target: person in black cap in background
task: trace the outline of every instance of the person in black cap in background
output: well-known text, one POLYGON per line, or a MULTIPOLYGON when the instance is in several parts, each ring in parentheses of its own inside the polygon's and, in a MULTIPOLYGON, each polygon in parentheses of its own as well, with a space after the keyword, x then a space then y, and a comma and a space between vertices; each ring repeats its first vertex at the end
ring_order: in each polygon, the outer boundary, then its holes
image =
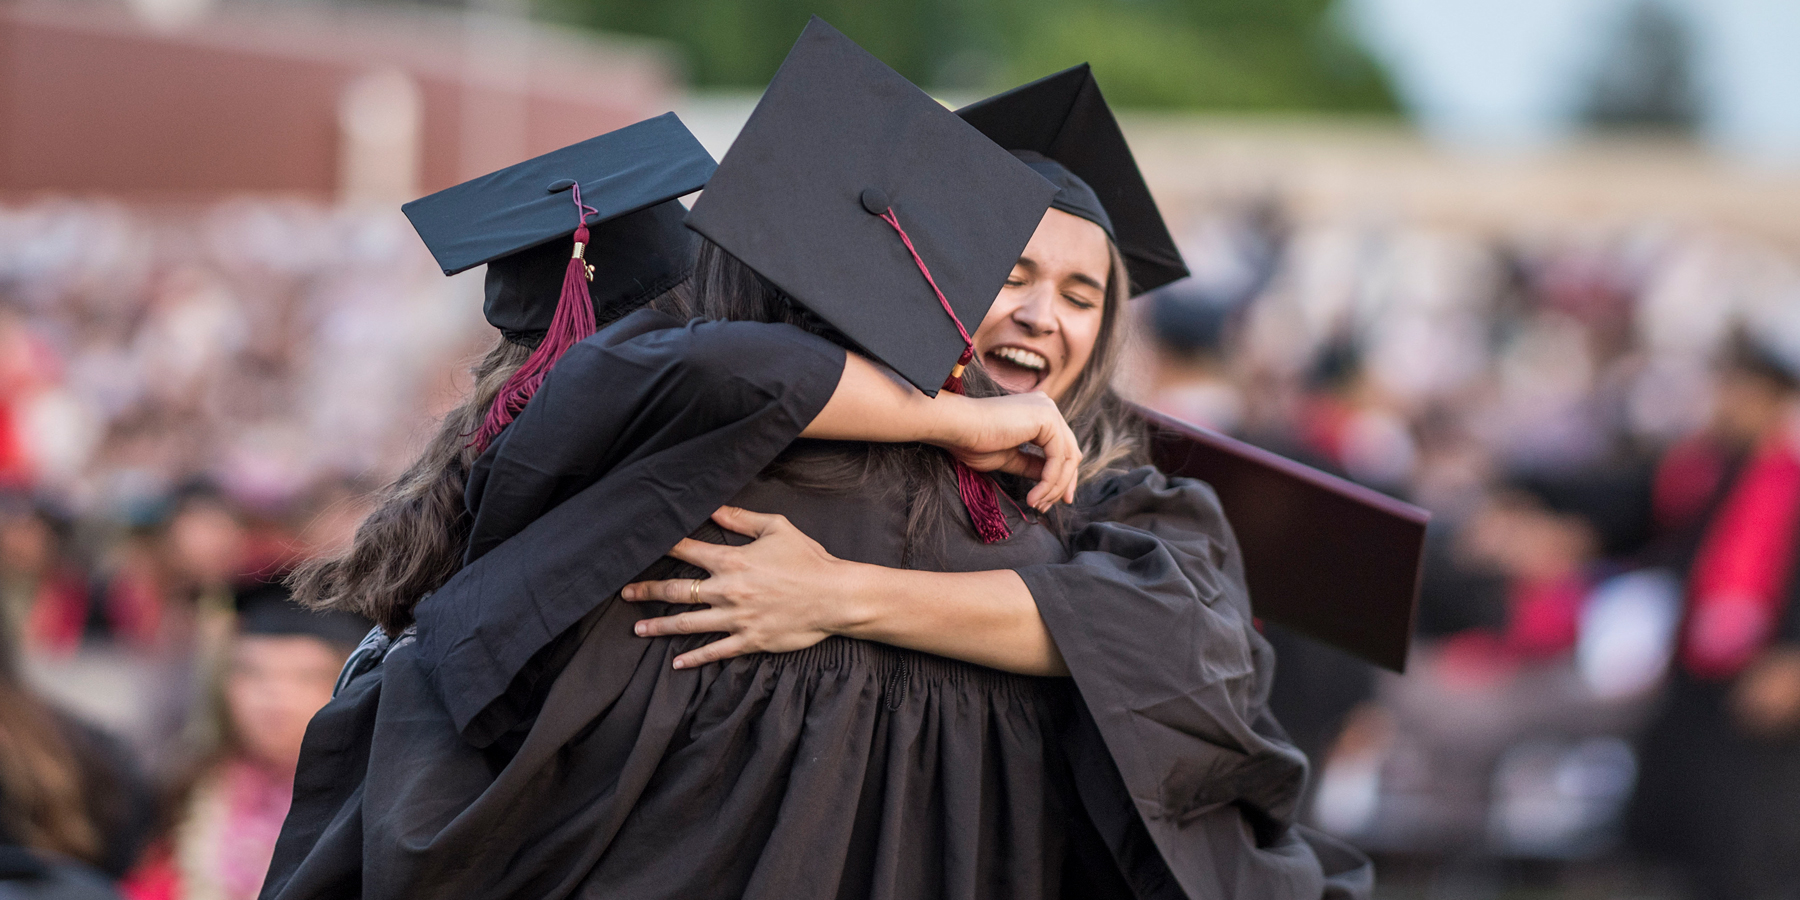
MULTIPOLYGON (((889 205, 866 191, 835 200, 805 197, 781 213, 799 236, 787 247, 733 241, 735 253, 781 271, 784 257, 857 241, 879 258, 811 285, 870 291, 865 320, 792 306, 734 258, 709 247, 692 304, 712 319, 683 326, 667 293, 590 338, 569 344, 513 414, 505 387, 486 394, 506 421, 467 473, 470 519, 457 523, 469 562, 421 603, 397 590, 351 594, 359 550, 300 574, 311 601, 368 610, 393 633, 417 615, 418 631, 383 650, 377 676, 353 662, 339 697, 316 719, 265 896, 406 895, 547 896, 647 881, 627 892, 740 896, 755 883, 781 895, 894 880, 900 895, 935 894, 941 879, 973 897, 1000 879, 1038 897, 1061 855, 1040 843, 1056 821, 1044 783, 1036 681, 938 660, 934 676, 966 722, 944 732, 946 751, 987 766, 924 765, 921 774, 959 780, 954 816, 927 794, 928 779, 892 782, 909 799, 882 806, 879 767, 848 756, 818 770, 793 763, 805 682, 836 691, 842 705, 811 701, 819 715, 865 731, 884 702, 912 705, 883 718, 919 717, 938 700, 909 685, 910 660, 870 644, 748 663, 729 678, 670 668, 676 640, 648 655, 629 629, 638 609, 604 602, 740 490, 842 524, 839 545, 900 562, 909 530, 906 484, 873 481, 866 492, 824 491, 809 507, 797 482, 808 476, 849 486, 832 463, 857 462, 855 449, 796 454, 782 465, 796 476, 753 479, 799 432, 829 438, 841 404, 894 403, 921 413, 934 438, 973 422, 981 440, 957 442, 969 467, 1022 469, 1043 476, 1025 502, 1046 507, 1071 489, 1078 453, 1055 407, 1039 397, 930 401, 809 328, 879 350, 896 369, 936 388, 958 358, 957 315, 979 316, 1043 211, 1053 189, 822 24, 809 61, 850 73, 835 102, 856 99, 871 76, 891 103, 858 111, 911 124, 906 165, 837 148, 829 173, 895 192, 889 205), (942 858, 999 825, 984 813, 1018 822, 1013 854, 942 858), (941 827, 894 832, 877 813, 906 810, 941 827), (851 819, 828 819, 868 776, 872 803, 847 807, 851 819), (702 683, 714 690, 711 708, 696 721, 687 699, 702 683), (815 857, 821 834, 840 844, 837 872, 815 857), (769 729, 743 759, 744 716, 769 729), (1015 448, 1036 439, 1044 448, 1041 470, 1015 448), (810 793, 770 819, 805 774, 810 793), (1025 717, 996 730, 982 724, 996 711, 1025 717), (880 860, 877 845, 926 858, 880 860), (741 766, 737 781, 719 779, 719 765, 741 766), (806 327, 731 320, 780 318, 806 327), (749 807, 717 814, 724 801, 749 807)), ((756 198, 728 204, 734 186, 771 200, 754 160, 706 194, 721 234, 760 219, 756 198)), ((570 160, 541 159, 485 179, 490 185, 564 170, 630 168, 634 155, 577 153, 570 160)), ((1060 543, 988 492, 986 510, 1017 531, 1013 552, 1059 558, 1060 543)), ((912 449, 865 461, 873 475, 928 471, 912 449)), ((428 201, 408 208, 447 270, 428 201)), ((484 437, 479 402, 444 432, 484 437)), ((575 261, 542 348, 562 333, 575 261)), ((814 80, 796 76, 784 96, 804 104, 814 80)), ((839 752, 856 733, 807 732, 839 752)), ((399 542, 364 550, 371 565, 403 548, 399 542)), ((888 418, 890 439, 910 438, 904 416, 888 418)), ((371 540, 388 525, 379 512, 363 530, 371 540)), ((920 542, 922 551, 962 533, 945 531, 920 542)), ((664 183, 665 198, 697 186, 664 183)), ((938 550, 954 565, 956 544, 938 550)))
POLYGON ((248 900, 259 893, 280 825, 288 810, 304 732, 310 719, 328 700, 338 670, 369 627, 368 619, 341 612, 307 610, 294 602, 285 586, 261 581, 236 591, 234 620, 216 690, 218 741, 189 772, 169 809, 167 834, 128 877, 122 888, 127 900, 180 900, 185 897, 248 900))
POLYGON ((1707 433, 1673 447, 1661 462, 1654 481, 1655 516, 1673 564, 1686 580, 1686 608, 1663 706, 1641 743, 1641 773, 1631 821, 1632 842, 1651 859, 1682 866, 1694 897, 1791 897, 1800 879, 1800 736, 1800 315, 1734 333, 1720 365, 1713 425, 1707 433))

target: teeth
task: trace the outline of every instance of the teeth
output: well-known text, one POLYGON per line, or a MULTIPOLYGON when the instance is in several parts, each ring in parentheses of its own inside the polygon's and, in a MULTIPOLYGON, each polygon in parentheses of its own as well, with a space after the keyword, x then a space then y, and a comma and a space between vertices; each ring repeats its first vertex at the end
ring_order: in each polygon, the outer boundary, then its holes
POLYGON ((1016 347, 1002 347, 993 351, 993 355, 1023 368, 1040 371, 1046 368, 1048 363, 1046 358, 1036 353, 1016 347))

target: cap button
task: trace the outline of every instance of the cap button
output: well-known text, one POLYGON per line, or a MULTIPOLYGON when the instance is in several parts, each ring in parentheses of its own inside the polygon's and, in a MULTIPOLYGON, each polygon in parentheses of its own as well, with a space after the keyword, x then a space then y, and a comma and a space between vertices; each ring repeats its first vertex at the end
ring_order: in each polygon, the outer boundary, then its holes
POLYGON ((563 178, 553 181, 546 187, 547 193, 558 193, 568 190, 577 183, 574 179, 563 178))
POLYGON ((886 194, 878 188, 871 187, 863 190, 860 196, 860 202, 867 212, 874 215, 882 215, 889 210, 890 204, 886 194))

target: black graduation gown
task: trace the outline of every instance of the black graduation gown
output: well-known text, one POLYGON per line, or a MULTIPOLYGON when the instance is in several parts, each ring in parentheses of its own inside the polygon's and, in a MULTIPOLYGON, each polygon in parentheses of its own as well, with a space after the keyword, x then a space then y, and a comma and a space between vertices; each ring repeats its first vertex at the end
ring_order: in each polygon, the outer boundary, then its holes
MULTIPOLYGON (((472 483, 472 495, 505 497, 529 525, 457 576, 482 590, 443 590, 420 607, 422 640, 397 646, 385 665, 357 679, 316 719, 265 896, 326 896, 368 887, 371 897, 406 891, 420 868, 404 863, 406 853, 423 848, 433 867, 417 885, 450 890, 467 878, 530 877, 528 895, 572 889, 593 873, 593 822, 581 816, 603 806, 627 817, 631 809, 570 792, 545 788, 545 759, 588 773, 582 785, 614 784, 629 775, 620 765, 580 768, 605 756, 571 752, 570 741, 592 739, 614 715, 634 734, 659 733, 636 718, 677 721, 687 706, 654 699, 679 642, 622 641, 655 657, 648 688, 612 667, 643 664, 643 654, 582 652, 628 632, 640 608, 604 601, 635 569, 573 609, 571 638, 553 641, 571 580, 594 586, 594 567, 630 568, 616 559, 635 529, 661 520, 608 518, 587 496, 605 492, 620 470, 597 464, 581 477, 549 465, 494 466, 472 483), (504 556, 531 532, 567 563, 562 580, 535 575, 532 555, 504 556), (503 467, 537 480, 526 490, 494 494, 503 467), (609 673, 617 694, 581 690, 609 673), (397 778, 414 788, 400 804, 386 784, 397 778), (465 606, 432 618, 433 605, 461 598, 465 606), (472 635, 489 635, 488 653, 471 653, 472 635), (364 869, 364 864, 396 852, 402 862, 364 869), (509 849, 505 865, 493 865, 492 846, 509 849), (447 828, 465 837, 433 848, 447 828), (544 835, 542 821, 572 825, 544 835)), ((1016 676, 982 675, 1013 701, 998 719, 1019 735, 1055 731, 1057 751, 1016 750, 1010 758, 1044 757, 1010 792, 1048 776, 1041 808, 1061 802, 1088 813, 1071 817, 1077 851, 1092 837, 1115 859, 1138 896, 1346 896, 1368 893, 1369 871, 1360 856, 1287 827, 1304 766, 1264 713, 1266 650, 1251 630, 1234 546, 1208 490, 1194 482, 1167 483, 1149 469, 1089 492, 1097 520, 1073 534, 1074 562, 1018 565, 1069 660, 1081 693, 1018 687, 1016 676)), ((710 371, 739 378, 760 366, 792 381, 803 367, 771 366, 767 347, 710 371)), ((588 380, 632 406, 633 376, 662 368, 628 366, 588 380)), ((857 671, 893 674, 897 651, 862 644, 857 671)), ((533 412, 559 405, 536 399, 506 438, 521 459, 533 412)), ((635 488, 667 491, 677 476, 645 466, 635 488)), ((650 331, 589 341, 616 350, 650 331)), ((551 377, 575 383, 583 363, 564 364, 551 377)), ((610 453, 590 448, 564 458, 606 461, 610 453)), ((690 502, 702 519, 718 501, 704 496, 690 502)), ((478 508, 474 557, 480 552, 486 504, 478 508)), ((1051 860, 1058 835, 1044 832, 1044 860, 1051 860)), ((785 444, 805 423, 801 420, 767 446, 785 444)), ((703 343, 705 326, 673 330, 703 343)), ((596 402, 578 392, 564 391, 566 404, 596 402)), ((980 668, 938 659, 945 672, 980 668)), ((1010 563, 996 556, 975 561, 984 569, 1010 563)), ((650 548, 667 548, 677 535, 656 537, 650 548)), ((707 432, 688 428, 677 447, 707 432)), ((823 521, 810 530, 817 538, 833 529, 823 521)), ((936 795, 984 795, 964 788, 936 795)))
POLYGON ((1306 761, 1267 710, 1275 668, 1272 650, 1255 629, 1237 543, 1212 488, 1192 478, 1171 478, 1147 466, 1097 479, 1078 496, 1079 522, 1067 539, 1073 557, 1066 563, 1019 568, 1079 688, 1078 718, 1061 740, 1082 804, 1138 897, 1367 897, 1373 890, 1373 865, 1357 850, 1292 822, 1305 784, 1306 761))

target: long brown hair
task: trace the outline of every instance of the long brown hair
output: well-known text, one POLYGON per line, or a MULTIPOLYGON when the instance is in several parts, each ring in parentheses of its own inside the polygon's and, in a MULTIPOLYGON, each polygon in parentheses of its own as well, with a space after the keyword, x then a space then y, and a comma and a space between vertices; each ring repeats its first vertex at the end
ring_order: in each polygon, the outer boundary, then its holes
POLYGON ((90 812, 91 797, 86 796, 83 770, 62 721, 24 685, 17 668, 16 647, 9 634, 0 644, 0 829, 21 845, 99 863, 104 852, 102 835, 90 812))
MULTIPOLYGON (((423 596, 443 585, 462 565, 472 521, 465 504, 464 491, 469 470, 478 453, 470 441, 504 385, 529 357, 533 347, 501 337, 471 369, 474 384, 464 402, 445 416, 420 456, 392 483, 380 491, 375 508, 358 527, 349 548, 339 555, 307 561, 296 568, 287 580, 295 599, 306 606, 352 612, 371 620, 393 636, 412 622, 412 610, 423 596)), ((683 280, 647 304, 683 318, 688 314, 687 285, 683 280)), ((605 310, 598 324, 602 328, 638 307, 628 306, 605 310)))

